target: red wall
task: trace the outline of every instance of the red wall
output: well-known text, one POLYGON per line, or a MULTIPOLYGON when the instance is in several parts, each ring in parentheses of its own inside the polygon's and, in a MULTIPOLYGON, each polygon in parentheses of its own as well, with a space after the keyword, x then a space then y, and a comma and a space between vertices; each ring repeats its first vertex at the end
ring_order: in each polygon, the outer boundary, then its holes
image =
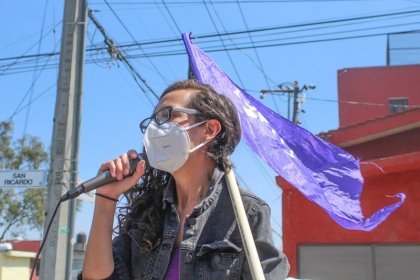
POLYGON ((339 126, 343 127, 359 123, 368 120, 389 114, 388 102, 388 98, 395 97, 408 97, 408 105, 420 105, 420 88, 419 84, 420 70, 420 65, 414 65, 410 66, 376 67, 344 69, 338 71, 338 79, 339 105, 339 126), (363 103, 384 104, 384 106, 370 105, 364 105, 359 103, 363 103), (349 101, 360 102, 355 104, 346 103, 345 101, 349 101))
POLYGON ((415 152, 419 150, 420 140, 420 128, 409 130, 402 133, 392 135, 374 140, 349 147, 345 148, 346 151, 351 154, 355 157, 363 160, 374 159, 396 155, 408 153, 415 152))
MULTIPOLYGON (((277 183, 283 190, 283 243, 284 251, 289 259, 291 266, 290 276, 297 277, 298 266, 297 259, 298 244, 344 244, 355 243, 359 244, 382 243, 420 243, 420 153, 416 153, 415 168, 404 172, 392 173, 387 175, 376 171, 374 175, 363 172, 365 184, 361 199, 362 210, 365 217, 369 217, 376 211, 399 200, 385 196, 401 192, 405 193, 407 197, 403 205, 388 217, 389 218, 371 232, 356 231, 344 229, 338 225, 318 206, 307 199, 294 188, 283 181, 280 177, 276 177, 277 183)), ((372 170, 372 165, 365 168, 372 170)))

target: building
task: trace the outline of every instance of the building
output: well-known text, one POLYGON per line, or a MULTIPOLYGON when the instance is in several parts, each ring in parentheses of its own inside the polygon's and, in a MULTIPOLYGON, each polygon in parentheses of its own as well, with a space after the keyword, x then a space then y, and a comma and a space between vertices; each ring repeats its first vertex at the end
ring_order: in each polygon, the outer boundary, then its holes
MULTIPOLYGON (((40 241, 12 241, 8 242, 4 242, 0 244, 0 280, 21 279, 29 279, 31 273, 31 269, 33 265, 33 260, 35 259, 37 250, 40 245, 40 241)), ((37 272, 31 280, 38 280, 37 272)))
MULTIPOLYGON (((37 253, 40 247, 41 241, 39 240, 26 240, 22 241, 7 241, 0 244, 0 280, 27 280, 30 278, 31 272, 35 259, 37 253)), ((81 271, 84 258, 86 244, 86 236, 83 232, 76 235, 76 242, 73 249, 73 263, 72 279, 76 279, 78 273, 81 271)), ((38 280, 39 271, 40 265, 38 264, 31 280, 38 280)))
POLYGON ((83 263, 85 254, 86 246, 86 234, 82 232, 76 235, 76 243, 74 244, 73 251, 72 273, 72 279, 77 279, 77 275, 82 271, 83 263))
POLYGON ((345 69, 338 71, 339 118, 339 127, 342 128, 377 118, 386 116, 393 113, 404 111, 420 104, 420 88, 418 83, 420 74, 420 65, 412 65, 408 66, 378 67, 345 69))
POLYGON ((419 279, 420 271, 420 199, 420 105, 420 87, 417 81, 420 76, 420 66, 394 66, 338 70, 339 104, 340 128, 319 135, 345 150, 361 160, 361 168, 365 181, 361 199, 361 204, 364 216, 369 217, 376 211, 398 200, 387 196, 399 193, 405 193, 407 197, 403 205, 374 230, 369 232, 347 230, 340 227, 319 207, 307 199, 280 177, 275 179, 283 191, 283 248, 291 264, 290 276, 312 279, 379 279, 383 280, 400 279, 419 279))

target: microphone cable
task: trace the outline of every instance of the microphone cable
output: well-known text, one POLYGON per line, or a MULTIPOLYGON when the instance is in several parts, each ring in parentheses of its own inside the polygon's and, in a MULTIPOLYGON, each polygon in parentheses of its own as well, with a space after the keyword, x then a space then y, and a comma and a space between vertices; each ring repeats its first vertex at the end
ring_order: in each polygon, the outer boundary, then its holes
POLYGON ((29 280, 32 280, 33 275, 38 263, 39 259, 39 257, 47 239, 48 234, 55 217, 59 208, 59 207, 63 201, 63 200, 61 197, 56 206, 50 221, 48 225, 40 247, 35 258, 35 260, 33 264, 29 280))
MULTIPOLYGON (((29 280, 32 280, 33 275, 37 265, 39 261, 39 257, 45 244, 49 232, 53 221, 62 202, 78 197, 80 194, 91 191, 105 184, 116 180, 110 176, 109 170, 98 176, 86 182, 81 184, 74 188, 72 188, 60 198, 57 204, 50 221, 47 227, 40 247, 35 258, 31 271, 30 278, 29 280)), ((150 167, 148 163, 147 156, 145 153, 139 153, 137 159, 130 159, 130 174, 123 177, 127 177, 132 175, 136 168, 137 164, 141 159, 146 161, 145 171, 144 175, 148 174, 150 167)))

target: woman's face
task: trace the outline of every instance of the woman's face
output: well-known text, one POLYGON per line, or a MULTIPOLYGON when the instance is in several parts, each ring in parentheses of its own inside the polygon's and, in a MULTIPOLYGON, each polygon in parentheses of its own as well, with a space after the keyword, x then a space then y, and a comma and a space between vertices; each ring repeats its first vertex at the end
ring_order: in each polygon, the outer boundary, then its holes
MULTIPOLYGON (((160 101, 155 111, 157 111, 164 107, 169 106, 185 108, 189 108, 189 101, 194 90, 190 89, 185 89, 179 90, 172 91, 163 96, 160 101)), ((196 123, 196 116, 192 114, 188 114, 183 112, 172 111, 172 113, 170 121, 178 124, 185 127, 192 125, 196 123)), ((204 141, 204 137, 205 125, 201 126, 195 127, 187 131, 190 137, 191 147, 192 148, 204 141)))
MULTIPOLYGON (((156 112, 165 107, 169 106, 185 108, 188 108, 190 97, 192 90, 175 90, 177 91, 172 91, 163 96, 159 102, 158 106, 156 108, 155 112, 156 112)), ((185 126, 195 117, 182 112, 172 111, 172 113, 170 121, 185 126)))

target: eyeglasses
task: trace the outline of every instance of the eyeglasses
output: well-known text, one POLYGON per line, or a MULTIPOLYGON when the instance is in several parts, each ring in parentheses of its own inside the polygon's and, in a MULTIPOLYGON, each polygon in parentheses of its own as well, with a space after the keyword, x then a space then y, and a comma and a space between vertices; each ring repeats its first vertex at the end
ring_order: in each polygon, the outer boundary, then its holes
POLYGON ((188 114, 196 115, 202 113, 199 111, 194 109, 182 108, 177 107, 167 106, 154 113, 153 114, 152 116, 141 121, 139 126, 143 134, 146 130, 151 121, 152 120, 153 120, 159 125, 163 124, 170 120, 172 116, 172 111, 181 112, 188 114))

